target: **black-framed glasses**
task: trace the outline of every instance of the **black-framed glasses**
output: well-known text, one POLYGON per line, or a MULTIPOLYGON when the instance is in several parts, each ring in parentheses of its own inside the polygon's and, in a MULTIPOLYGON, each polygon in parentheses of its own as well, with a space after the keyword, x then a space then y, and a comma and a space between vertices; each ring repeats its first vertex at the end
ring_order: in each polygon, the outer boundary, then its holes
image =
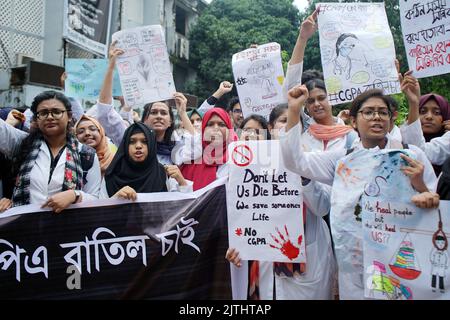
POLYGON ((66 110, 56 109, 53 109, 49 110, 43 110, 36 113, 36 116, 38 120, 44 120, 48 118, 49 114, 51 114, 54 119, 57 120, 61 119, 64 113, 68 111, 66 110))
POLYGON ((383 120, 389 120, 391 117, 391 112, 387 109, 374 110, 370 109, 364 109, 357 112, 360 113, 365 120, 372 120, 375 118, 375 114, 379 114, 377 115, 383 120))
POLYGON ((233 109, 233 111, 232 112, 236 114, 241 114, 242 113, 242 109, 233 109))

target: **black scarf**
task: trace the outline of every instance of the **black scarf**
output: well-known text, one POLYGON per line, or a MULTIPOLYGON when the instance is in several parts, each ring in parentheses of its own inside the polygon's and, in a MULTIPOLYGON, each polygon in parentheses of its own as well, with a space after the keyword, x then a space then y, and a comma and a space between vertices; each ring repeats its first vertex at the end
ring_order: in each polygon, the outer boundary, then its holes
POLYGON ((167 156, 171 156, 171 153, 175 145, 176 144, 170 143, 172 144, 168 144, 164 142, 157 142, 157 153, 158 155, 167 156))
POLYGON ((167 176, 164 167, 157 161, 156 144, 156 137, 153 131, 142 123, 135 123, 125 131, 124 136, 116 154, 105 174, 105 178, 108 195, 111 197, 122 188, 126 186, 130 186, 138 193, 143 193, 162 192, 167 191, 166 182, 167 176), (128 152, 131 136, 136 133, 144 133, 147 141, 148 152, 148 156, 142 163, 138 163, 131 160, 128 152))
POLYGON ((448 158, 444 163, 442 166, 442 175, 439 180, 437 188, 437 192, 440 196, 441 201, 442 200, 450 200, 450 158, 448 158))

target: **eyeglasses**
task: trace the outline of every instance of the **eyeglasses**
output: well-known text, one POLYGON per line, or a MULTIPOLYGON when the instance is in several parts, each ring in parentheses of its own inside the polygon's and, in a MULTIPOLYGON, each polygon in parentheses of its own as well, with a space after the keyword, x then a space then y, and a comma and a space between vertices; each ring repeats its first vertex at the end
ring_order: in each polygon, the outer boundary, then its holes
POLYGON ((236 114, 241 114, 242 112, 242 110, 240 109, 233 109, 233 111, 232 112, 236 114))
POLYGON ((372 120, 375 118, 375 114, 379 114, 377 115, 383 120, 389 120, 391 117, 391 112, 387 109, 375 110, 369 109, 366 109, 358 111, 358 113, 361 113, 363 118, 366 120, 372 120))
POLYGON ((57 120, 61 119, 64 113, 68 111, 66 110, 56 109, 52 109, 50 110, 43 110, 36 113, 36 115, 37 119, 42 120, 44 120, 48 118, 49 114, 51 114, 53 119, 57 120))

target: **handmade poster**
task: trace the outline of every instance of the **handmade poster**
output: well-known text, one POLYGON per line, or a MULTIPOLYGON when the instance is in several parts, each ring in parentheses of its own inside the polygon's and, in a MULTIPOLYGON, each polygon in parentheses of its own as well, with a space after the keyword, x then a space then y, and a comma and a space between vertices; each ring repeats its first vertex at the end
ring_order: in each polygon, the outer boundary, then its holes
POLYGON ((232 67, 236 86, 244 118, 252 114, 258 114, 267 118, 273 108, 284 101, 283 97, 282 88, 284 80, 284 75, 281 58, 281 46, 277 43, 269 43, 260 46, 242 51, 233 55, 232 60, 232 67))
POLYGON ((227 199, 229 246, 238 249, 240 256, 243 260, 251 260, 285 262, 306 262, 305 250, 302 191, 301 178, 295 174, 286 169, 282 159, 279 141, 241 141, 229 144, 228 151, 229 181, 227 185, 227 199))
MULTIPOLYGON (((65 69, 67 74, 67 78, 65 81, 65 94, 70 97, 92 99, 98 99, 107 69, 109 63, 107 59, 65 59, 65 69)), ((119 77, 117 70, 117 68, 114 73, 113 86, 113 96, 122 96, 119 77)))
POLYGON ((333 105, 351 102, 361 93, 374 88, 382 89, 385 94, 400 93, 400 88, 395 63, 395 48, 383 3, 319 3, 320 11, 318 16, 320 47, 322 65, 329 102, 333 105))
POLYGON ((400 1, 400 17, 406 53, 408 59, 409 69, 414 71, 414 77, 420 78, 443 74, 450 72, 450 53, 448 49, 450 42, 450 3, 445 0, 411 0, 407 1, 400 1))
POLYGON ((418 193, 411 186, 410 179, 398 169, 407 164, 400 156, 400 152, 392 152, 382 158, 381 164, 373 170, 369 181, 366 185, 361 198, 364 268, 364 294, 366 298, 395 300, 438 299, 450 299, 450 294, 448 289, 450 277, 447 277, 447 270, 450 265, 447 247, 450 234, 450 222, 448 202, 442 202, 440 210, 436 209, 420 209, 412 203, 411 198, 418 193))
POLYGON ((89 0, 64 0, 64 22, 63 35, 67 40, 76 44, 93 53, 98 54, 103 56, 107 56, 108 45, 108 41, 110 33, 110 27, 113 1, 107 0, 99 0, 95 1, 89 0))
POLYGON ((331 197, 331 204, 330 221, 333 221, 331 228, 334 244, 336 258, 339 270, 339 293, 340 299, 347 300, 362 299, 364 296, 362 242, 362 232, 360 202, 363 191, 370 178, 372 170, 380 165, 382 156, 386 151, 377 151, 365 149, 352 152, 346 157, 337 162, 331 197))
POLYGON ((127 104, 132 107, 138 107, 144 104, 159 101, 167 100, 173 98, 173 93, 176 92, 168 53, 162 28, 160 25, 147 26, 134 28, 120 31, 113 34, 113 42, 117 40, 116 47, 123 49, 125 53, 117 58, 117 63, 123 95, 127 104))

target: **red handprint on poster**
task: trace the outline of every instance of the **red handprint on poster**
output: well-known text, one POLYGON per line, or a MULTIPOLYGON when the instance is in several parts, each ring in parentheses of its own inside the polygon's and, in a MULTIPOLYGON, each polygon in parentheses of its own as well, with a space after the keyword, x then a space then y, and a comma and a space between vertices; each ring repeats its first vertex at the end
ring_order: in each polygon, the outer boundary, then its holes
POLYGON ((291 241, 289 237, 289 233, 287 229, 286 224, 284 227, 286 235, 285 237, 280 231, 277 227, 276 230, 280 239, 276 238, 275 236, 271 234, 272 239, 280 246, 269 244, 271 248, 277 249, 281 251, 281 253, 287 257, 291 260, 293 260, 298 257, 300 252, 300 248, 299 248, 302 242, 302 235, 299 236, 297 242, 299 247, 296 247, 291 241))

